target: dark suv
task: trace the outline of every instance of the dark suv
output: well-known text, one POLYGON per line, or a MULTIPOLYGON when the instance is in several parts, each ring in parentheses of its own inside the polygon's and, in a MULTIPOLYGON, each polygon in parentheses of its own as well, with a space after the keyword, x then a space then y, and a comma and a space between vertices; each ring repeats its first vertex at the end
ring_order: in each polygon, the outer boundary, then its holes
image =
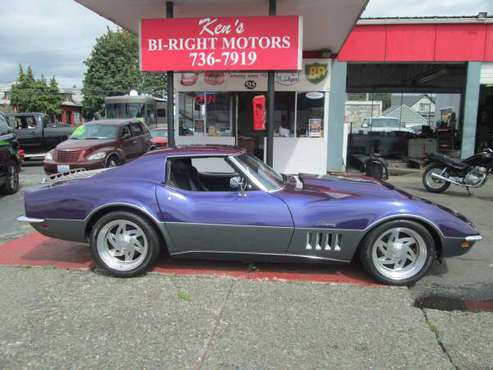
POLYGON ((5 194, 11 194, 16 193, 19 189, 19 174, 21 161, 19 155, 19 145, 13 130, 8 124, 6 117, 3 113, 0 112, 0 193, 5 194))
POLYGON ((151 136, 147 127, 140 121, 133 119, 108 119, 89 122, 77 128, 67 140, 59 144, 45 156, 44 169, 47 174, 64 173, 81 168, 88 170, 117 166, 143 155, 152 147, 151 136))

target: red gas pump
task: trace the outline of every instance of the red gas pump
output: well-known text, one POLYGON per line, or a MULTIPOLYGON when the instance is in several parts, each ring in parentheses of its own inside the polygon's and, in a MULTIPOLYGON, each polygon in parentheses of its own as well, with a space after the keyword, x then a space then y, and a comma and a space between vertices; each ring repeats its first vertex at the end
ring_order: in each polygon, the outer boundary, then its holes
POLYGON ((253 130, 256 131, 265 130, 265 119, 266 107, 265 109, 266 103, 266 99, 264 95, 258 95, 253 98, 253 130))

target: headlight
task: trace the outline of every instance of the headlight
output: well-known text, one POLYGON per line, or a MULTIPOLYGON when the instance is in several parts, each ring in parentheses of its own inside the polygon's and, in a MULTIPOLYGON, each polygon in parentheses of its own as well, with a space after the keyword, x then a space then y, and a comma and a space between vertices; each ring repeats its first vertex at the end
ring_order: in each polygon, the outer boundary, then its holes
POLYGON ((100 160, 105 158, 106 154, 105 152, 99 152, 94 154, 93 154, 88 157, 87 159, 90 160, 100 160))
POLYGON ((49 151, 45 156, 45 160, 49 160, 49 161, 53 160, 53 155, 52 151, 49 151))

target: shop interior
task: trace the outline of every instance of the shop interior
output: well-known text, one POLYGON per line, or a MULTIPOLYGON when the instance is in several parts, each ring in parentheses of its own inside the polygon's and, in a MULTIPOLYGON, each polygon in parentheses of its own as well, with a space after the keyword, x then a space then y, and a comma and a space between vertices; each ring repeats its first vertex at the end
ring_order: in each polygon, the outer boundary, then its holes
POLYGON ((493 85, 481 85, 480 90, 478 113, 478 120, 476 132, 476 140, 475 142, 476 152, 486 147, 493 148, 493 85))
POLYGON ((346 113, 346 124, 348 124, 348 154, 347 163, 354 168, 361 168, 363 163, 372 155, 379 155, 389 161, 402 162, 403 166, 417 167, 423 163, 426 153, 438 152, 459 158, 462 136, 464 93, 466 82, 466 67, 465 63, 447 64, 420 64, 398 63, 375 64, 351 63, 348 67, 346 113))
MULTIPOLYGON (((264 160, 264 145, 265 131, 254 131, 253 126, 253 100, 255 96, 266 95, 266 92, 180 92, 179 97, 179 136, 225 136, 234 137, 235 144, 246 149, 250 153, 264 160)), ((291 138, 308 137, 324 137, 323 129, 325 94, 321 92, 293 92, 275 92, 275 101, 274 136, 279 137, 291 138)))

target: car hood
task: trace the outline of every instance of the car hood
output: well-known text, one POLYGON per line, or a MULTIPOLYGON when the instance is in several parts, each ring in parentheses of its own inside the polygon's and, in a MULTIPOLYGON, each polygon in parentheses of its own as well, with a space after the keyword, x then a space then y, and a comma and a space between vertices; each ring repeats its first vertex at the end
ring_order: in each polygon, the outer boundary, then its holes
POLYGON ((69 139, 57 145, 56 150, 82 150, 91 148, 95 149, 106 146, 116 144, 116 140, 112 139, 100 140, 79 140, 69 139))
POLYGON ((369 177, 359 176, 331 176, 333 175, 320 176, 308 174, 300 174, 299 176, 303 183, 303 189, 298 189, 292 184, 287 185, 283 190, 284 192, 293 193, 300 195, 305 195, 309 197, 317 197, 323 199, 370 198, 388 199, 390 198, 402 200, 411 198, 411 196, 390 184, 369 177))

